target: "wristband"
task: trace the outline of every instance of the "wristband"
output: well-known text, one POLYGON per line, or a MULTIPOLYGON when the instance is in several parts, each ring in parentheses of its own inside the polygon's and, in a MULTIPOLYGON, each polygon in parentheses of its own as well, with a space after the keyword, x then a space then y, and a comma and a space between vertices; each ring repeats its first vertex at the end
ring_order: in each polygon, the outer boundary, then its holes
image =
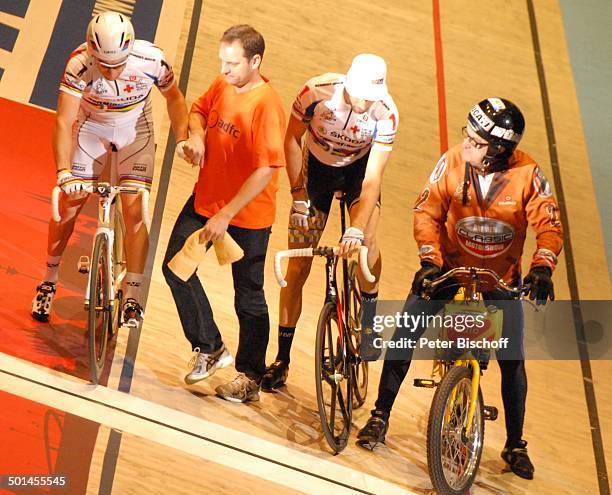
POLYGON ((290 189, 290 193, 292 194, 301 190, 305 190, 306 188, 303 184, 298 186, 293 187, 290 189))

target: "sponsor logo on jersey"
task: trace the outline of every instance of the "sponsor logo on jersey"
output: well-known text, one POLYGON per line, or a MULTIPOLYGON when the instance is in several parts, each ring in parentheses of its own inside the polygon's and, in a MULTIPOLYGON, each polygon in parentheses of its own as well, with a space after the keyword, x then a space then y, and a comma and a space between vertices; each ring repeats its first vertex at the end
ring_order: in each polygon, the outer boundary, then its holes
POLYGON ((333 131, 329 134, 333 137, 344 142, 356 145, 363 144, 365 143, 365 140, 361 139, 354 139, 341 133, 336 131, 333 131))
POLYGON ((552 196, 552 192, 549 183, 543 174, 539 167, 536 167, 534 174, 533 180, 533 184, 535 189, 540 197, 547 198, 552 196))
MULTIPOLYGON (((453 199, 457 202, 461 204, 463 204, 463 183, 457 185, 455 192, 453 194, 453 199)), ((464 206, 468 206, 470 205, 472 200, 472 196, 469 191, 469 187, 468 186, 468 190, 466 193, 466 205, 464 206)))
POLYGON ((445 171, 447 164, 446 155, 443 155, 439 160, 436 165, 430 176, 429 180, 432 184, 437 182, 441 178, 445 171))
POLYGON ((456 223, 455 228, 457 238, 461 247, 470 254, 482 258, 492 258, 500 255, 508 250, 512 244, 515 237, 515 229, 509 224, 497 219, 471 216, 461 219, 456 223))
POLYGON ((138 164, 134 164, 131 171, 138 172, 136 171, 145 172, 147 171, 147 166, 145 165, 138 164))
POLYGON ((207 124, 209 129, 217 128, 221 131, 226 133, 232 136, 233 138, 238 139, 240 135, 241 131, 232 123, 228 121, 224 121, 218 114, 217 110, 212 109, 209 115, 207 124))
POLYGON ((498 205, 503 206, 515 206, 517 203, 517 201, 513 200, 511 196, 507 195, 508 196, 505 196, 504 200, 498 202, 498 205))
POLYGON ((94 92, 99 95, 103 95, 108 93, 107 89, 102 81, 103 80, 97 80, 94 86, 94 92))
POLYGON ((321 114, 321 119, 330 122, 334 122, 336 121, 336 117, 334 111, 332 110, 328 111, 321 114))

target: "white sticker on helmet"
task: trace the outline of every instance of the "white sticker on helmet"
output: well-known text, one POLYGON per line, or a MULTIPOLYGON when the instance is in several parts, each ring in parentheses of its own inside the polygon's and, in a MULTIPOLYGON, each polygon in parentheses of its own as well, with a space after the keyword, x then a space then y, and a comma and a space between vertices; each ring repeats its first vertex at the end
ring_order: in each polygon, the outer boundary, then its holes
POLYGON ((489 131, 494 127, 494 123, 482 110, 479 105, 475 105, 470 112, 470 114, 473 118, 484 130, 489 131))
POLYGON ((506 108, 506 107, 502 100, 498 98, 488 98, 488 100, 491 104, 496 112, 502 109, 506 108))

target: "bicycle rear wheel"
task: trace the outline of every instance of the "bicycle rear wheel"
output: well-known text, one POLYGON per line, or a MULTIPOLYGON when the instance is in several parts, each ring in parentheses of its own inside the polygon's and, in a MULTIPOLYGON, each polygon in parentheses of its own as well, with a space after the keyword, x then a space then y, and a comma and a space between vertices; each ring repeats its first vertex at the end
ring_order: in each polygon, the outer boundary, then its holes
POLYGON ((353 391, 351 366, 347 365, 345 345, 339 331, 339 323, 335 305, 328 301, 321 311, 318 323, 316 339, 316 356, 315 363, 317 402, 324 435, 334 453, 338 453, 346 447, 351 427, 352 411, 352 395, 353 391))
POLYGON ((356 261, 350 261, 348 272, 349 284, 349 296, 347 299, 349 306, 349 311, 350 319, 347 326, 350 338, 351 356, 351 365, 353 368, 353 390, 354 394, 353 399, 353 408, 359 408, 365 401, 367 395, 368 381, 368 362, 361 359, 360 351, 362 330, 362 301, 356 276, 358 267, 356 261))
POLYGON ((427 455, 429 475, 436 492, 442 495, 463 495, 469 490, 476 476, 482 453, 484 434, 484 419, 482 394, 479 387, 477 402, 469 436, 465 436, 472 382, 471 369, 461 366, 453 366, 439 384, 433 399, 429 417, 427 437, 427 455))
POLYGON ((102 374, 106 357, 108 331, 111 318, 112 306, 110 299, 110 287, 111 279, 108 269, 108 238, 104 233, 96 236, 90 268, 90 291, 88 313, 89 350, 90 373, 92 382, 97 385, 102 374))

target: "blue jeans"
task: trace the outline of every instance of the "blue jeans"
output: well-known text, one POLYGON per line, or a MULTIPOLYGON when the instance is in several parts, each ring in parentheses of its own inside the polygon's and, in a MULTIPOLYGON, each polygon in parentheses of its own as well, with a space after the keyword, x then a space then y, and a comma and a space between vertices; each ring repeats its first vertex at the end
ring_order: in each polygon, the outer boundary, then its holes
MULTIPOLYGON (((271 228, 257 229, 246 229, 230 225, 227 231, 244 252, 244 258, 232 264, 232 272, 235 295, 234 306, 239 322, 239 343, 235 361, 236 370, 244 373, 251 378, 259 381, 265 370, 265 357, 269 336, 269 318, 268 309, 263 289, 265 260, 271 228)), ((213 316, 213 312, 203 287, 196 272, 186 282, 177 277, 168 267, 168 263, 181 248, 190 235, 204 226, 209 219, 198 214, 194 208, 195 195, 191 195, 176 221, 169 241, 162 268, 164 276, 172 292, 184 332, 193 349, 199 346, 200 352, 210 353, 220 349, 223 344, 221 334, 213 316)))

